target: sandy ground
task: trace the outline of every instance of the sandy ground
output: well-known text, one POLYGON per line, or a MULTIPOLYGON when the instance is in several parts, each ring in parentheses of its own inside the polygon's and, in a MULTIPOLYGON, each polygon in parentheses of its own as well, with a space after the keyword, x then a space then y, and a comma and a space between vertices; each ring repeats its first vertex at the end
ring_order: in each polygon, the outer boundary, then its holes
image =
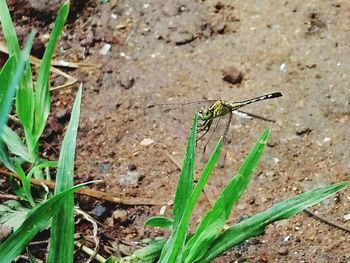
MULTIPOLYGON (((97 188, 121 197, 137 197, 168 203, 173 199, 179 171, 173 160, 182 160, 194 109, 179 109, 166 114, 156 108, 146 111, 145 106, 154 103, 169 103, 195 101, 206 99, 243 100, 270 92, 281 91, 284 97, 248 106, 245 110, 276 120, 272 123, 234 116, 226 145, 227 155, 225 166, 215 171, 194 215, 192 228, 215 197, 235 173, 251 147, 266 128, 272 128, 269 144, 244 197, 234 209, 229 223, 263 210, 286 198, 302 192, 334 182, 349 180, 349 148, 350 99, 348 75, 350 54, 349 43, 350 4, 346 1, 207 1, 155 0, 151 1, 111 1, 104 5, 91 1, 83 5, 71 18, 57 52, 57 58, 78 62, 101 64, 101 69, 82 68, 70 73, 83 82, 84 90, 77 157, 77 181, 100 179, 104 180, 97 188), (223 80, 222 70, 232 66, 242 73, 243 79, 236 85, 223 80), (101 51, 106 44, 112 45, 104 56, 101 51)), ((250 240, 227 253, 213 262, 350 262, 349 234, 302 213, 296 217, 268 226, 265 235, 250 240)), ((102 204, 108 208, 100 233, 107 240, 135 241, 163 233, 144 229, 143 224, 148 217, 159 213, 160 206, 136 206, 132 207, 102 204), (110 223, 113 211, 124 214, 110 223)), ((345 191, 312 209, 318 215, 350 229, 350 222, 343 219, 349 212, 349 191, 345 191)), ((76 89, 66 89, 54 93, 54 113, 70 107, 76 89)), ((18 31, 33 23, 42 35, 49 31, 49 26, 32 15, 27 23, 18 23, 18 31)), ((92 209, 98 202, 85 203, 82 198, 82 206, 92 209)), ((202 141, 197 149, 200 160, 202 141)), ((171 216, 171 205, 164 214, 171 216)), ((203 165, 199 160, 198 173, 203 165)))

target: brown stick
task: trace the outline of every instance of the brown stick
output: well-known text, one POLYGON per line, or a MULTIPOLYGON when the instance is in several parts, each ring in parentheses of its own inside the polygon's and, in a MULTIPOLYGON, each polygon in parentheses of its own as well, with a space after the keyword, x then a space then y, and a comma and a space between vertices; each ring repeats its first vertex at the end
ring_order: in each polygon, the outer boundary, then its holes
MULTIPOLYGON (((95 190, 87 188, 81 188, 76 191, 76 193, 82 195, 114 203, 125 205, 140 205, 159 206, 167 204, 164 202, 151 200, 143 198, 133 198, 127 197, 129 198, 123 197, 124 198, 116 197, 108 193, 95 190)), ((48 188, 53 190, 55 187, 55 183, 51 181, 35 179, 31 179, 31 184, 39 186, 46 185, 48 188)), ((10 177, 12 176, 18 179, 20 179, 20 177, 16 174, 6 171, 7 170, 0 169, 0 174, 4 175, 5 176, 10 177)))

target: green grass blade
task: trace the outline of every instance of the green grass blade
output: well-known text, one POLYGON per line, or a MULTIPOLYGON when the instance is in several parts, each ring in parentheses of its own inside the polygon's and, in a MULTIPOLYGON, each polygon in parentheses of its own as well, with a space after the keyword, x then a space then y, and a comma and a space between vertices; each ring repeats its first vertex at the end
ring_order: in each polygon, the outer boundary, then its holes
POLYGON ((8 169, 13 172, 15 172, 15 168, 10 160, 8 155, 7 154, 5 147, 2 141, 0 141, 0 162, 8 169))
POLYGON ((19 58, 20 54, 20 48, 18 40, 12 20, 5 0, 0 0, 0 20, 4 36, 7 42, 9 52, 10 56, 15 54, 16 60, 19 58))
MULTIPOLYGON (((13 57, 9 57, 11 62, 5 63, 7 68, 3 68, 0 75, 1 85, 3 85, 3 88, 1 88, 0 113, 0 134, 2 135, 4 126, 7 121, 9 112, 12 104, 12 100, 14 96, 16 88, 20 81, 26 61, 28 61, 30 49, 34 38, 34 33, 31 33, 28 37, 27 41, 24 48, 23 52, 18 63, 14 74, 13 74, 11 80, 4 75, 11 74, 7 71, 12 68, 15 62, 13 57), (10 63, 13 65, 8 65, 10 63)), ((2 139, 0 139, 0 157, 2 162, 10 169, 14 172, 14 166, 10 162, 5 150, 2 139)))
MULTIPOLYGON (((1 70, 0 75, 0 114, 2 122, 5 123, 7 122, 7 115, 10 109, 5 109, 7 103, 11 101, 12 99, 9 89, 10 87, 10 82, 13 80, 14 70, 16 66, 16 60, 14 55, 11 55, 4 65, 1 70)), ((0 160, 3 164, 7 168, 12 171, 15 169, 8 156, 7 151, 3 143, 2 136, 0 136, 0 160)), ((0 127, 4 127, 2 123, 0 123, 0 127)))
POLYGON ((29 61, 26 66, 25 74, 22 79, 23 84, 18 87, 16 95, 16 111, 18 115, 19 119, 23 126, 28 147, 30 153, 33 159, 35 160, 37 156, 36 144, 35 139, 33 136, 34 114, 34 94, 32 78, 32 74, 29 61))
POLYGON ((24 249, 27 244, 31 241, 40 230, 47 226, 47 224, 52 216, 55 214, 66 201, 67 197, 71 196, 72 193, 85 185, 92 183, 93 182, 88 182, 90 183, 81 184, 73 187, 59 194, 54 196, 48 200, 42 203, 33 209, 29 214, 27 218, 21 226, 7 239, 0 246, 1 263, 9 263, 13 261, 24 249))
POLYGON ((263 233, 266 226, 276 221, 290 218, 303 210, 320 202, 328 198, 339 191, 349 186, 350 186, 349 182, 334 184, 315 190, 304 193, 280 202, 269 209, 253 216, 233 226, 224 232, 217 239, 201 260, 201 263, 209 262, 216 257, 225 251, 251 237, 259 235, 263 233))
POLYGON ((172 228, 173 226, 173 220, 169 218, 158 216, 150 218, 146 221, 146 222, 144 226, 147 227, 153 227, 168 228, 172 228))
MULTIPOLYGON (((197 115, 195 113, 190 134, 188 138, 186 150, 182 168, 178 184, 174 201, 173 216, 173 229, 176 229, 180 221, 189 198, 193 190, 194 186, 193 178, 195 162, 195 148, 196 144, 197 124, 197 115)), ((164 247, 162 251, 161 260, 165 256, 171 245, 171 236, 168 241, 164 247)))
POLYGON ((17 134, 16 132, 15 132, 7 126, 5 126, 4 125, 2 138, 4 142, 7 146, 11 153, 16 155, 22 158, 26 161, 32 163, 36 160, 32 159, 30 154, 29 153, 27 148, 24 144, 21 139, 17 134))
POLYGON ((9 201, 5 201, 0 204, 0 224, 2 224, 10 228, 14 231, 16 231, 23 223, 27 217, 28 214, 30 210, 22 205, 21 203, 15 200, 7 200, 9 201))
MULTIPOLYGON (((14 56, 17 65, 18 62, 19 64, 20 56, 20 47, 18 39, 16 35, 15 29, 5 0, 0 0, 0 20, 2 27, 3 33, 7 43, 9 54, 9 56, 14 56)), ((29 78, 21 78, 19 88, 27 86, 29 86, 30 82, 27 82, 29 78)), ((29 62, 26 64, 28 65, 25 69, 25 75, 29 75, 26 73, 31 73, 30 70, 29 62)), ((31 77, 30 80, 31 82, 31 77)))
POLYGON ((214 151, 205 167, 199 180, 189 199, 186 204, 182 217, 178 225, 174 230, 166 245, 162 251, 162 254, 159 262, 168 263, 173 263, 177 262, 181 260, 185 242, 186 241, 189 222, 193 209, 206 183, 214 168, 219 156, 223 141, 223 138, 221 138, 215 148, 214 151))
POLYGON ((159 257, 160 252, 166 242, 166 241, 165 237, 164 239, 160 239, 155 241, 147 246, 138 250, 137 250, 131 255, 122 259, 120 262, 125 263, 154 263, 159 257))
POLYGON ((240 198, 246 189, 254 171, 263 153, 269 134, 269 130, 266 130, 256 143, 252 150, 245 159, 237 174, 225 188, 212 208, 203 219, 192 237, 186 244, 184 255, 185 263, 192 263, 201 258, 207 250, 210 245, 217 237, 220 233, 229 216, 233 206, 240 198))
POLYGON ((197 128, 197 114, 195 114, 193 121, 192 127, 190 133, 187 144, 185 156, 178 184, 174 201, 173 215, 174 223, 174 227, 175 229, 180 220, 182 216, 188 200, 193 190, 194 186, 193 175, 194 175, 195 157, 196 138, 197 128))
POLYGON ((48 44, 45 51, 39 71, 36 85, 35 94, 35 102, 34 125, 34 130, 33 134, 35 142, 38 141, 44 129, 50 109, 50 102, 49 79, 50 73, 51 61, 53 54, 55 48, 61 33, 69 11, 69 2, 66 2, 61 8, 56 19, 53 30, 50 36, 48 44))
POLYGON ((25 174, 25 173, 22 168, 18 162, 16 162, 16 172, 20 177, 22 184, 25 196, 28 201, 32 207, 35 207, 36 204, 35 203, 32 196, 31 192, 31 188, 30 181, 25 174))
MULTIPOLYGON (((24 126, 26 135, 29 145, 31 141, 29 136, 28 138, 30 126, 33 122, 32 116, 33 114, 33 109, 32 105, 33 99, 33 91, 31 91, 32 98, 30 98, 28 90, 31 86, 32 89, 32 78, 30 68, 30 64, 28 61, 25 70, 25 76, 21 79, 20 84, 17 91, 16 102, 17 107, 17 112, 20 120, 24 126), (20 104, 23 107, 19 107, 20 104), (21 92, 24 90, 26 92, 21 92)), ((0 21, 2 25, 3 32, 6 40, 10 56, 13 56, 17 64, 19 62, 20 52, 20 48, 18 40, 10 14, 5 0, 0 0, 0 21)))
MULTIPOLYGON (((60 263, 73 262, 74 241, 73 237, 74 233, 74 197, 73 194, 67 197, 65 203, 60 210, 60 212, 53 217, 51 230, 50 249, 48 258, 48 262, 60 263)), ((73 185, 75 152, 76 148, 76 140, 79 122, 81 98, 82 94, 82 84, 78 90, 72 111, 71 118, 61 148, 56 179, 55 195, 67 189, 73 185)))
POLYGON ((14 55, 10 56, 2 68, 0 74, 0 99, 2 102, 2 99, 7 93, 10 86, 9 84, 12 80, 14 75, 14 71, 16 67, 16 60, 14 55))

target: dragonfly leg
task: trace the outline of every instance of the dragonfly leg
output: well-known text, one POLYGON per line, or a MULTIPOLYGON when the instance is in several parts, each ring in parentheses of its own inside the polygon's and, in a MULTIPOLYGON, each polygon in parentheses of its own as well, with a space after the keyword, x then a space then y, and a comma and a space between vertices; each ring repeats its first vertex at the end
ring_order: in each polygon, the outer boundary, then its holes
POLYGON ((211 133, 210 134, 210 135, 203 148, 203 154, 204 154, 209 143, 211 139, 213 134, 215 133, 219 125, 221 118, 222 117, 219 117, 217 122, 216 123, 214 128, 213 128, 211 133))
POLYGON ((197 126, 199 127, 197 128, 201 128, 201 129, 206 127, 208 122, 208 120, 205 121, 200 123, 199 122, 197 126))
MULTIPOLYGON (((232 113, 233 112, 229 113, 229 118, 227 123, 226 126, 223 136, 223 141, 224 145, 227 145, 227 138, 230 126, 232 119, 232 113)), ((226 150, 225 148, 223 152, 222 158, 220 158, 219 163, 219 167, 222 168, 225 166, 227 152, 227 148, 225 146, 226 150)))
POLYGON ((206 127, 205 125, 203 128, 197 130, 197 133, 199 133, 203 132, 203 134, 202 134, 197 138, 196 142, 197 142, 201 139, 209 132, 212 122, 212 120, 208 120, 210 121, 207 121, 206 127))

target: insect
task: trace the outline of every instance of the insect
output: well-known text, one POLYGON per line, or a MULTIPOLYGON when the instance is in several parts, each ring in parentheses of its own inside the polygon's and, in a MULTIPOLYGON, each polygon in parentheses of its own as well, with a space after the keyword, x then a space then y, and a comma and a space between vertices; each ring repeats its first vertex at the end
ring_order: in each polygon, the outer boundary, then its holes
POLYGON ((204 107, 197 112, 198 117, 201 122, 198 125, 197 133, 199 134, 197 141, 204 137, 209 131, 211 127, 214 120, 221 117, 225 115, 229 115, 229 120, 226 128, 224 134, 224 139, 229 127, 231 122, 232 116, 232 112, 237 111, 244 113, 253 117, 259 118, 264 120, 271 121, 267 119, 260 116, 244 112, 237 110, 245 106, 259 101, 276 98, 283 96, 281 92, 274 92, 254 98, 238 102, 228 102, 221 100, 216 101, 208 108, 204 107))
POLYGON ((228 119, 225 130, 223 134, 224 141, 225 141, 228 133, 232 118, 232 113, 237 113, 253 118, 257 118, 266 121, 270 122, 274 122, 273 120, 254 114, 246 112, 239 110, 241 108, 249 104, 255 103, 261 101, 269 99, 277 98, 282 96, 282 92, 274 92, 246 100, 235 102, 229 102, 222 100, 210 100, 198 102, 194 102, 175 104, 153 104, 146 107, 151 108, 156 106, 165 107, 164 112, 168 112, 175 109, 180 108, 184 108, 189 107, 203 103, 212 103, 209 107, 202 106, 202 108, 198 111, 196 113, 198 117, 199 121, 197 128, 197 142, 200 140, 211 130, 211 132, 208 139, 204 145, 203 150, 203 154, 206 150, 206 148, 212 136, 218 128, 221 118, 228 115, 228 119), (214 120, 215 124, 213 126, 214 120))

